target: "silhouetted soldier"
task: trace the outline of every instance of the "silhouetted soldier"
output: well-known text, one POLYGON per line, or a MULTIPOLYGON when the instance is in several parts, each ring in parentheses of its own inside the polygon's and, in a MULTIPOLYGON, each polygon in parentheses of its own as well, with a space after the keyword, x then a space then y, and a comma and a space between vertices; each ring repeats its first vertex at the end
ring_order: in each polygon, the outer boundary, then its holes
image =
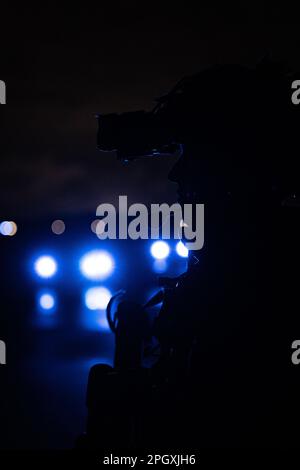
POLYGON ((183 152, 170 174, 170 179, 178 183, 180 203, 205 203, 205 245, 199 253, 190 253, 189 270, 167 294, 154 330, 161 344, 162 357, 152 372, 152 379, 158 390, 154 423, 149 423, 149 432, 156 433, 158 443, 195 447, 262 446, 291 446, 298 440, 294 414, 297 403, 294 390, 299 390, 299 381, 290 360, 292 342, 299 331, 297 287, 298 278, 292 275, 292 265, 299 266, 299 238, 298 209, 291 204, 298 190, 297 157, 297 139, 299 112, 291 101, 291 77, 277 65, 264 63, 254 69, 238 66, 214 67, 182 81, 168 94, 160 99, 152 113, 130 113, 118 116, 99 117, 99 147, 105 150, 118 150, 119 158, 126 159, 142 155, 162 154, 180 146, 183 152), (195 264, 195 254, 199 261, 195 264))

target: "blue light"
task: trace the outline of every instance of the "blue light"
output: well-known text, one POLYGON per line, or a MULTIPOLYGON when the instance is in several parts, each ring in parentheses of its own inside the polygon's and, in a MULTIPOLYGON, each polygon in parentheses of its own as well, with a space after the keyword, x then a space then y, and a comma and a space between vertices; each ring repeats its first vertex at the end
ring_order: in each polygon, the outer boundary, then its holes
POLYGON ((91 280, 101 280, 105 279, 110 276, 114 268, 114 263, 113 259, 110 254, 104 251, 95 250, 88 253, 81 258, 80 263, 80 270, 83 275, 87 278, 91 280))
POLYGON ((170 252, 170 250, 169 246, 166 242, 162 241, 156 241, 158 242, 154 242, 151 247, 151 253, 154 258, 158 260, 161 260, 167 258, 170 252))
POLYGON ((0 225, 0 233, 5 236, 14 236, 17 231, 17 226, 15 222, 11 221, 2 221, 0 225))
POLYGON ((48 278, 53 277, 57 270, 57 264, 54 258, 50 256, 42 256, 38 258, 34 264, 34 268, 36 272, 40 277, 44 278, 48 278))
POLYGON ((168 265, 165 259, 155 259, 155 261, 153 263, 153 268, 154 272, 158 273, 162 273, 166 271, 168 267, 168 265))
POLYGON ((52 311, 55 306, 55 299, 53 295, 49 293, 45 293, 39 296, 39 306, 40 306, 42 310, 50 311, 51 309, 52 311))
POLYGON ((107 289, 103 287, 92 287, 87 290, 85 294, 85 303, 86 307, 90 310, 105 310, 112 296, 111 292, 107 289))
POLYGON ((182 241, 179 241, 176 246, 176 251, 178 255, 184 258, 187 258, 189 253, 188 249, 187 248, 183 243, 182 241))
POLYGON ((101 311, 102 315, 100 315, 97 321, 97 323, 102 331, 110 331, 110 328, 107 320, 106 315, 103 311, 102 313, 101 311))

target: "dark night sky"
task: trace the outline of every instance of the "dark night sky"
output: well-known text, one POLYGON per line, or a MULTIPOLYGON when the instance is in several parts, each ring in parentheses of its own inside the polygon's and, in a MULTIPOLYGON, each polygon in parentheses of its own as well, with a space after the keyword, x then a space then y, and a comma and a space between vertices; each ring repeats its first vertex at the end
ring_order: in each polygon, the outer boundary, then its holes
POLYGON ((191 74, 210 64, 233 62, 254 64, 265 55, 271 53, 274 59, 283 59, 294 68, 299 68, 300 35, 298 24, 293 23, 293 10, 288 15, 274 7, 268 8, 261 2, 257 8, 250 2, 230 10, 220 10, 212 5, 198 8, 190 6, 166 8, 151 2, 122 2, 107 6, 107 2, 98 2, 96 7, 83 2, 81 7, 63 8, 52 3, 30 10, 29 4, 13 7, 2 16, 1 48, 0 79, 5 80, 7 87, 7 105, 0 108, 1 218, 44 215, 58 216, 68 213, 93 213, 100 202, 114 202, 119 194, 127 194, 132 202, 170 202, 176 200, 176 187, 167 181, 167 173, 173 162, 170 158, 163 160, 139 160, 125 167, 113 157, 96 151, 96 121, 93 116, 97 112, 118 112, 152 107, 154 98, 166 92, 183 76, 191 74))

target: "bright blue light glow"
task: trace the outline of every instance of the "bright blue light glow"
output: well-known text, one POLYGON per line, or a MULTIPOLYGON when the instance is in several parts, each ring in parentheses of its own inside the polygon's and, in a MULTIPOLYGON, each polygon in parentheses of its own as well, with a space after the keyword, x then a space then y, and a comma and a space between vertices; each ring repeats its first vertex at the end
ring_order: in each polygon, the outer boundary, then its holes
POLYGON ((184 258, 187 258, 189 253, 187 248, 183 243, 182 241, 179 241, 176 246, 176 251, 178 255, 184 258))
POLYGON ((100 312, 104 315, 100 315, 97 322, 100 327, 101 330, 104 331, 110 331, 110 329, 106 316, 103 312, 100 312))
POLYGON ((40 256, 36 261, 34 265, 34 268, 36 272, 40 277, 44 278, 48 278, 53 277, 57 270, 57 264, 55 260, 55 259, 50 256, 40 256))
POLYGON ((162 241, 156 241, 158 242, 154 242, 151 247, 151 253, 154 258, 160 260, 167 258, 170 252, 170 250, 169 246, 166 242, 162 241))
POLYGON ((55 300, 52 294, 46 293, 45 293, 41 295, 39 299, 39 303, 40 307, 44 310, 51 310, 54 308, 55 304, 55 300))
POLYGON ((81 258, 80 263, 80 270, 83 275, 87 278, 91 280, 101 280, 105 279, 110 276, 114 268, 114 263, 113 259, 110 254, 104 251, 95 250, 88 253, 81 258))
POLYGON ((153 263, 153 268, 154 272, 158 273, 162 273, 166 271, 168 267, 168 265, 165 259, 155 259, 153 263))
POLYGON ((85 303, 86 307, 90 310, 103 310, 107 308, 108 303, 112 296, 111 292, 107 289, 103 287, 92 287, 87 290, 85 294, 85 303))

